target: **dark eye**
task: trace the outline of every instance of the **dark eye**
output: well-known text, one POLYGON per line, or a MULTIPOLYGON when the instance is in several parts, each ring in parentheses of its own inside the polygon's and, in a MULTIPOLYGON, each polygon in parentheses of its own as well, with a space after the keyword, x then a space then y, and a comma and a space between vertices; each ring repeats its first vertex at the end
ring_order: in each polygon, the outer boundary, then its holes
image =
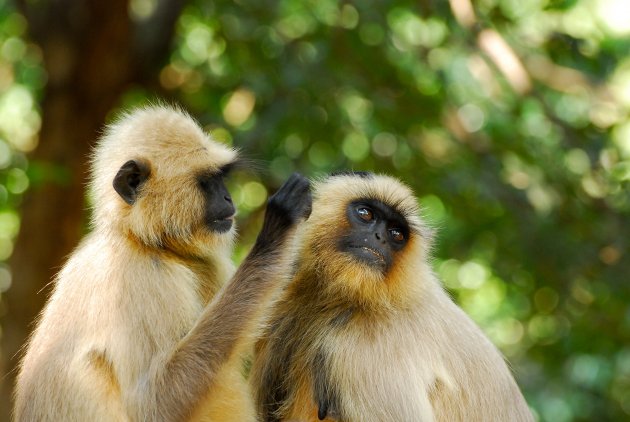
POLYGON ((219 169, 219 173, 222 177, 226 177, 237 167, 237 163, 231 162, 233 163, 229 163, 223 166, 219 169))
POLYGON ((401 242, 405 240, 405 237, 402 231, 398 229, 394 228, 395 229, 390 229, 389 232, 393 240, 397 242, 401 242))
POLYGON ((356 211, 360 218, 365 221, 368 222, 372 221, 374 217, 372 212, 369 208, 363 207, 359 207, 356 211))

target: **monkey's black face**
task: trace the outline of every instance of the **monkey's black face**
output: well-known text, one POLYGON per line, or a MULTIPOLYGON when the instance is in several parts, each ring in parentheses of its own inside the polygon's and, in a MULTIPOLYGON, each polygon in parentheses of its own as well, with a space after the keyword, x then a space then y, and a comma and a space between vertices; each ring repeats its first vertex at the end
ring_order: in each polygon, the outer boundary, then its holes
POLYGON ((198 177, 199 186, 206 198, 206 203, 204 219, 206 224, 209 229, 215 232, 222 233, 229 231, 232 226, 235 209, 232 199, 224 183, 224 178, 227 173, 227 168, 223 168, 219 173, 207 174, 203 174, 198 177))
POLYGON ((380 201, 369 199, 361 199, 350 203, 347 208, 346 213, 350 228, 349 232, 341 238, 338 246, 340 251, 351 254, 357 260, 368 264, 383 271, 388 270, 392 264, 395 254, 404 248, 409 238, 409 227, 404 217, 391 207, 380 201))

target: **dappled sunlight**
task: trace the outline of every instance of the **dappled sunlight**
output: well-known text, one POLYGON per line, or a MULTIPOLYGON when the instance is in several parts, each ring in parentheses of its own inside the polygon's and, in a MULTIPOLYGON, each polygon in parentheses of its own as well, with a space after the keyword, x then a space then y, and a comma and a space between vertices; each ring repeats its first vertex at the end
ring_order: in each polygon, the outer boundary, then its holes
POLYGON ((612 35, 619 36, 625 36, 630 35, 630 8, 628 8, 628 3, 624 0, 599 0, 594 2, 594 7, 600 22, 612 35))
POLYGON ((13 250, 14 243, 14 239, 19 230, 20 220, 18 214, 13 210, 0 211, 0 260, 5 260, 9 258, 13 250))
POLYGON ((247 210, 252 210, 258 208, 266 202, 267 198, 267 191, 264 185, 259 182, 253 181, 249 181, 241 187, 236 189, 235 196, 238 205, 240 205, 247 210))
POLYGON ((37 145, 38 140, 37 136, 41 123, 39 114, 35 109, 34 100, 32 94, 25 86, 15 85, 0 95, 0 129, 14 148, 20 151, 27 152, 32 151, 37 145))
MULTIPOLYGON (((16 205, 20 203, 23 193, 31 186, 25 154, 33 151, 38 145, 41 120, 38 104, 40 91, 46 83, 46 75, 42 67, 42 57, 41 50, 26 39, 27 23, 23 16, 10 10, 0 12, 0 294, 8 290, 12 282, 11 272, 5 263, 13 253, 15 240, 20 227, 20 217, 16 205)), ((6 313, 4 303, 0 303, 0 317, 6 313)), ((2 327, 0 327, 0 339, 2 336, 2 327)))
POLYGON ((225 120, 229 125, 237 127, 242 125, 251 117, 256 101, 256 97, 252 92, 246 89, 239 89, 228 95, 223 110, 223 116, 225 120))
POLYGON ((371 143, 372 151, 377 155, 383 157, 390 157, 394 155, 397 149, 397 141, 396 137, 392 134, 386 132, 382 132, 375 135, 371 143))
POLYGON ((459 24, 464 27, 469 28, 475 24, 477 20, 475 14, 473 7, 470 0, 449 0, 450 6, 454 16, 459 24))
POLYGON ((480 47, 490 58, 509 82, 513 89, 522 95, 531 89, 531 81, 520 60, 509 45, 498 32, 490 29, 485 29, 478 35, 478 42, 480 47))
MULTIPOLYGON (((627 0, 451 0, 441 3, 402 0, 342 3, 333 0, 208 2, 193 0, 186 5, 177 23, 171 51, 154 71, 153 87, 130 86, 112 115, 159 95, 182 104, 216 140, 242 150, 258 169, 240 169, 226 180, 238 211, 239 242, 234 259, 241 261, 255 239, 268 198, 294 170, 313 178, 342 169, 367 170, 399 177, 417 193, 422 216, 435 233, 431 264, 453 298, 478 324, 507 357, 526 396, 540 421, 621 420, 630 416, 630 312, 627 279, 630 269, 630 64, 630 6, 627 0)), ((0 13, 0 261, 10 259, 20 222, 19 205, 25 192, 39 187, 44 173, 64 180, 71 172, 55 163, 30 162, 26 155, 38 147, 42 118, 39 109, 48 80, 40 48, 29 42, 27 21, 19 13, 0 13)), ((133 22, 147 22, 155 15, 159 1, 131 0, 128 10, 133 22)), ((0 294, 11 286, 11 274, 5 263, 0 263, 0 294)))
POLYGON ((139 21, 147 20, 149 18, 154 15, 157 8, 158 0, 129 0, 129 13, 132 19, 139 21))

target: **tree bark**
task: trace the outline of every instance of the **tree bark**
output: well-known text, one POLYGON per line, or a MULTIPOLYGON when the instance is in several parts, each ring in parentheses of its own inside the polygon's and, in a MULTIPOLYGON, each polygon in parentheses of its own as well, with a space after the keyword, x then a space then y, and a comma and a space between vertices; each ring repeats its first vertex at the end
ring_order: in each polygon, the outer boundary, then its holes
POLYGON ((32 180, 32 188, 24 195, 21 213, 21 227, 10 263, 13 277, 12 286, 2 297, 6 311, 2 324, 2 345, 0 361, 0 402, 0 420, 9 420, 10 398, 20 356, 19 352, 50 292, 49 285, 67 257, 77 245, 85 229, 85 187, 87 178, 89 153, 105 121, 107 114, 131 83, 148 84, 155 80, 159 66, 167 55, 175 24, 185 1, 162 0, 152 18, 136 26, 129 17, 127 0, 52 0, 47 2, 23 3, 22 11, 28 20, 31 38, 42 48, 48 81, 41 107, 42 121, 39 146, 30 157, 30 164, 39 176, 32 180), (146 32, 159 35, 147 38, 146 32))

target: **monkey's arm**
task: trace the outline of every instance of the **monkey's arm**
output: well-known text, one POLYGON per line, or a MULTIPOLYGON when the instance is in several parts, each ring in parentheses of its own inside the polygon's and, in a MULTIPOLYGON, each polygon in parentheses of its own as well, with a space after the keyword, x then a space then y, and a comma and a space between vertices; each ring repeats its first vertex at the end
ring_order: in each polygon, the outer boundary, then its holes
POLYGON ((308 217, 311 209, 310 189, 308 180, 295 173, 269 200, 266 211, 263 226, 252 250, 229 283, 206 308, 193 328, 180 343, 164 367, 156 369, 147 394, 155 394, 156 408, 151 420, 162 420, 175 421, 187 419, 200 401, 208 393, 219 370, 229 359, 241 339, 245 338, 266 298, 270 296, 290 265, 285 246, 291 239, 298 222, 308 217))

